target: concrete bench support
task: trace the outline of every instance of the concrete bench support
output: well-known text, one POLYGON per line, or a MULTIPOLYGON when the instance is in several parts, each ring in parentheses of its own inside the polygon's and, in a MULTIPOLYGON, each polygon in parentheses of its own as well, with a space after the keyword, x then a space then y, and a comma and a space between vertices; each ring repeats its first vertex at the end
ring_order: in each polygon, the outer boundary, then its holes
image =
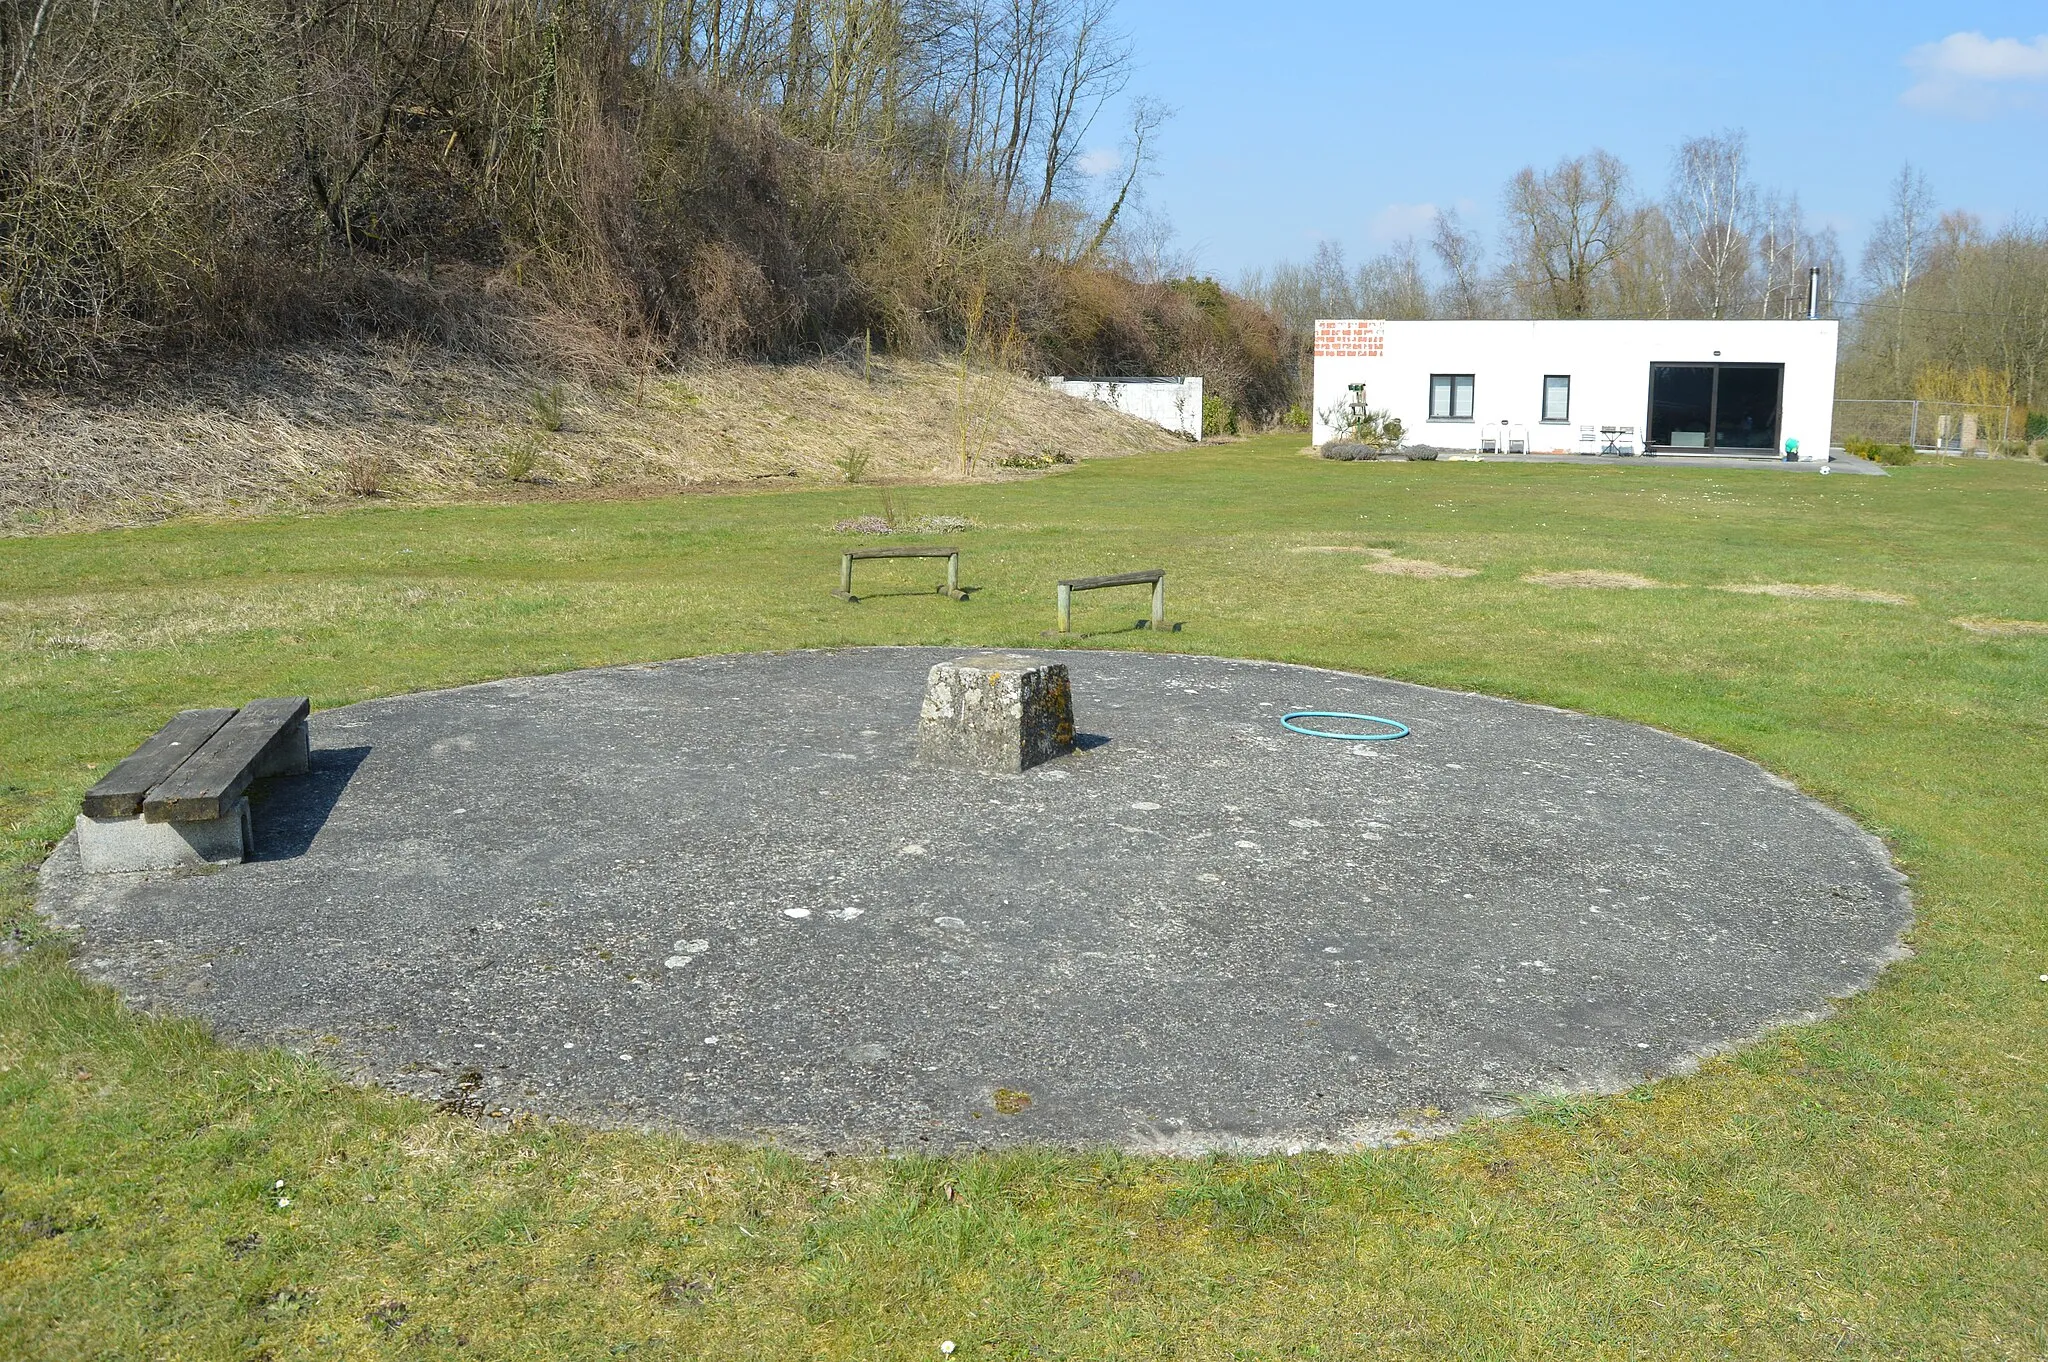
POLYGON ((856 560, 899 558, 944 558, 948 561, 946 581, 936 588, 937 592, 955 600, 967 600, 967 593, 959 586, 960 552, 958 548, 946 546, 894 546, 878 548, 852 550, 842 553, 840 589, 831 594, 842 600, 856 603, 859 599, 853 592, 853 565, 856 560))
POLYGON ((1071 614, 1072 596, 1076 592, 1131 585, 1149 584, 1152 588, 1150 627, 1156 631, 1167 629, 1164 605, 1164 569, 1155 569, 1091 578, 1063 580, 1059 582, 1057 599, 1058 625, 1057 634, 1071 633, 1071 614))
POLYGON ((918 729, 918 759, 936 765, 1015 774, 1074 750, 1074 726, 1070 678, 1066 666, 1012 653, 980 653, 937 664, 930 671, 918 729))
POLYGON ((75 822, 83 869, 94 874, 176 869, 214 864, 243 863, 254 846, 249 799, 241 797, 221 816, 207 820, 153 823, 140 816, 99 820, 81 812, 75 822))

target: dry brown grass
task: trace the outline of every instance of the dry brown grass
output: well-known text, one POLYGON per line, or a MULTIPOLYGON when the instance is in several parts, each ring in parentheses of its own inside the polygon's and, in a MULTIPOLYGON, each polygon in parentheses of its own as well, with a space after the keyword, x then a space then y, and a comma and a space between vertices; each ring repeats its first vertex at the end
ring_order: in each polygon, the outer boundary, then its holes
POLYGON ((1576 570, 1527 574, 1522 580, 1528 583, 1559 588, 1614 589, 1656 589, 1668 585, 1647 577, 1628 572, 1594 569, 1576 570))
POLYGON ((1366 570, 1387 575, 1396 575, 1422 579, 1442 579, 1463 578, 1478 575, 1479 570, 1420 559, 1401 557, 1394 550, 1372 547, 1336 545, 1305 545, 1290 550, 1299 553, 1354 553, 1372 557, 1376 560, 1366 565, 1366 570))
POLYGON ((1779 598, 1861 602, 1897 605, 1911 605, 1914 598, 1904 594, 1855 588, 1838 584, 1763 583, 1723 585, 1714 589, 1740 594, 1766 595, 1779 598))
POLYGON ((2048 635, 2048 622, 1990 617, 1974 616, 1954 618, 1951 622, 1964 629, 1981 635, 2002 636, 2048 635))
MULTIPOLYGON (((0 391, 0 533, 18 534, 154 521, 182 514, 260 512, 366 497, 427 501, 528 494, 537 487, 571 495, 716 486, 844 483, 850 470, 872 481, 958 480, 959 365, 907 360, 771 364, 724 363, 595 383, 400 343, 290 348, 182 371, 156 370, 144 384, 87 393, 0 391), (538 418, 535 399, 562 383, 558 430, 538 418)), ((1021 476, 1001 463, 1041 461, 1055 451, 1081 460, 1172 448, 1179 439, 1153 426, 1060 394, 1021 375, 994 371, 975 374, 974 403, 981 452, 972 480, 1021 476)))

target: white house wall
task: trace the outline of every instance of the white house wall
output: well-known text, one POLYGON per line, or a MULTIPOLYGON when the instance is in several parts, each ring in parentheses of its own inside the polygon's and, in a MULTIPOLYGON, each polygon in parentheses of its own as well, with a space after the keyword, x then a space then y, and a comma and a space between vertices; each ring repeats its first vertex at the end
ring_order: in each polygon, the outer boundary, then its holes
POLYGON ((1796 438, 1801 459, 1826 460, 1831 442, 1838 326, 1836 321, 1576 321, 1342 321, 1317 322, 1314 370, 1314 439, 1319 444, 1340 435, 1331 418, 1351 400, 1350 384, 1363 383, 1367 406, 1388 411, 1404 423, 1406 443, 1477 451, 1481 428, 1506 423, 1527 430, 1530 452, 1576 452, 1580 426, 1634 426, 1638 443, 1646 436, 1652 363, 1768 363, 1784 365, 1779 443, 1796 438), (1431 374, 1474 375, 1474 419, 1465 422, 1429 419, 1431 374), (1561 373, 1572 378, 1569 418, 1561 423, 1541 422, 1543 378, 1561 373))
POLYGON ((1048 385, 1071 396, 1107 405, 1198 441, 1202 436, 1204 380, 1199 376, 1168 378, 1048 378, 1048 385))

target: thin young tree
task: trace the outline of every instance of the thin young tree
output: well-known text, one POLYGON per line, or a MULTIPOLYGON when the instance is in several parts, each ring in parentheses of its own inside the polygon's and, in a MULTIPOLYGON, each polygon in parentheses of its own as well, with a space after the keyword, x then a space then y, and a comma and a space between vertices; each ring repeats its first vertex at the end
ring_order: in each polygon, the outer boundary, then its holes
POLYGON ((1864 276, 1876 299, 1884 302, 1890 321, 1887 356, 1895 385, 1904 392, 1910 291, 1928 264, 1936 223, 1933 193, 1927 178, 1909 163, 1904 165, 1891 184, 1887 211, 1874 230, 1863 259, 1864 276))
POLYGON ((1477 234, 1466 230, 1455 208, 1438 211, 1432 223, 1430 247, 1443 271, 1446 280, 1435 309, 1443 315, 1461 319, 1473 319, 1487 316, 1491 310, 1490 289, 1483 271, 1483 245, 1477 234))
POLYGON ((1667 211, 1683 253, 1681 275, 1689 308, 1701 316, 1719 319, 1745 310, 1751 266, 1751 223, 1756 207, 1756 192, 1749 175, 1746 133, 1728 130, 1685 140, 1674 155, 1667 211))

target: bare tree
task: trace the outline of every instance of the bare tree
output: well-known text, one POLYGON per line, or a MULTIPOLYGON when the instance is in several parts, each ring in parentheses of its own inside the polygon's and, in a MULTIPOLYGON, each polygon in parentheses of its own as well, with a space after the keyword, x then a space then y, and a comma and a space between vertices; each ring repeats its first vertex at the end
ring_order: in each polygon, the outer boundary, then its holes
POLYGON ((1437 310, 1450 317, 1468 319, 1486 316, 1491 310, 1491 289, 1483 271, 1483 245, 1476 233, 1465 231, 1456 209, 1438 211, 1432 226, 1430 246, 1447 279, 1437 310))
POLYGON ((1306 264, 1283 262, 1269 271, 1250 271, 1241 278, 1236 291, 1268 308, 1296 337, 1311 337, 1316 320, 1363 316, 1369 309, 1356 293, 1357 275, 1351 270, 1342 245, 1324 239, 1306 264))
POLYGON ((1122 212, 1151 167, 1152 141, 1174 111, 1158 101, 1145 96, 1132 102, 1129 129, 1123 148, 1126 172, 1125 177, 1094 235, 1080 254, 1083 259, 1097 255, 1114 229, 1122 212))
POLYGON ((1750 223, 1756 206, 1756 192, 1749 179, 1746 134, 1736 129, 1694 138, 1682 142, 1675 155, 1667 210, 1683 254, 1681 275, 1690 308, 1706 318, 1723 318, 1743 309, 1751 265, 1750 223))
POLYGON ((1872 292, 1888 304, 1893 320, 1888 348, 1893 380, 1903 388, 1906 377, 1905 361, 1909 293, 1916 279, 1926 268, 1933 240, 1935 211, 1932 189, 1926 177, 1907 163, 1892 182, 1887 212, 1877 225, 1864 254, 1863 271, 1872 292))
POLYGON ((1565 158, 1545 174, 1526 167, 1512 179, 1505 195, 1511 280, 1526 307, 1541 315, 1569 318, 1595 315, 1614 262, 1627 251, 1641 223, 1628 204, 1629 173, 1621 161, 1598 148, 1586 156, 1565 158))
POLYGON ((1668 217, 1660 205, 1646 204, 1635 210, 1625 249, 1618 252, 1611 268, 1609 287, 1612 315, 1635 318, 1670 319, 1679 311, 1678 284, 1681 249, 1668 217))
POLYGON ((1403 320, 1428 318, 1432 309, 1429 285, 1424 275, 1416 242, 1408 238, 1359 266, 1352 292, 1358 303, 1358 312, 1371 317, 1403 320))
POLYGON ((1066 33, 1061 61, 1055 70, 1042 142, 1042 178, 1034 215, 1043 216, 1065 184, 1084 139, 1106 102, 1126 88, 1132 68, 1129 41, 1108 26, 1113 0, 1076 0, 1062 16, 1066 33))
POLYGON ((1773 193, 1761 196, 1756 215, 1755 259, 1757 268, 1756 313, 1761 318, 1790 318, 1803 314, 1807 294, 1801 272, 1805 259, 1806 236, 1801 205, 1796 193, 1786 198, 1773 193))
POLYGON ((1134 211, 1127 205, 1099 255, 1108 266, 1143 285, 1152 285, 1194 274, 1199 262, 1192 253, 1174 246, 1174 229, 1169 219, 1160 213, 1146 209, 1134 211))

